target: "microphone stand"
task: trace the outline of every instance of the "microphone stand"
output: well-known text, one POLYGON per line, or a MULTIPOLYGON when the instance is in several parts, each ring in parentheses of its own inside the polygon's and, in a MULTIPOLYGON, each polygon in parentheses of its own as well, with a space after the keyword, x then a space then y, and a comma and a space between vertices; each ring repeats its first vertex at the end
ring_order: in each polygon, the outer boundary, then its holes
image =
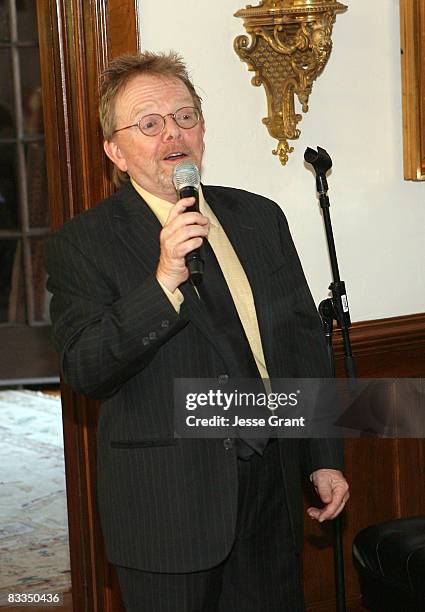
MULTIPOLYGON (((317 151, 308 147, 305 152, 304 157, 305 161, 313 166, 316 174, 316 184, 320 205, 322 209, 332 273, 333 281, 330 285, 331 297, 324 300, 320 303, 318 310, 322 320, 323 329, 326 341, 328 356, 332 374, 335 378, 335 364, 333 347, 332 342, 334 320, 342 333, 344 353, 344 362, 347 378, 356 379, 356 373, 355 362, 352 354, 349 333, 351 323, 345 284, 340 278, 334 239, 329 209, 330 203, 327 193, 328 189, 326 174, 332 166, 332 160, 325 149, 317 146, 317 151)), ((345 612, 346 608, 345 595, 344 562, 341 514, 334 521, 334 563, 336 598, 336 612, 345 612)))

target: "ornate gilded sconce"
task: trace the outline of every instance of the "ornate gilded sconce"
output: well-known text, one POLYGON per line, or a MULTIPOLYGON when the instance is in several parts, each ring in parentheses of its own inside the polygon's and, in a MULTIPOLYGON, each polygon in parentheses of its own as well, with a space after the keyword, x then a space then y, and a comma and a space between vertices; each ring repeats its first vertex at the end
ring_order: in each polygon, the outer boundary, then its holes
POLYGON ((256 73, 251 82, 256 86, 264 85, 266 91, 268 106, 268 117, 262 119, 272 137, 278 139, 278 146, 272 153, 278 156, 283 166, 288 160, 288 154, 294 150, 288 143, 288 139, 297 139, 301 131, 296 127, 303 116, 295 112, 295 93, 304 112, 308 112, 308 102, 313 83, 325 68, 332 49, 331 35, 336 13, 344 11, 348 8, 339 2, 331 0, 262 0, 259 5, 254 7, 250 5, 236 12, 234 16, 243 18, 246 31, 251 37, 251 42, 246 35, 238 36, 234 42, 234 47, 241 60, 248 64, 248 69, 256 73))

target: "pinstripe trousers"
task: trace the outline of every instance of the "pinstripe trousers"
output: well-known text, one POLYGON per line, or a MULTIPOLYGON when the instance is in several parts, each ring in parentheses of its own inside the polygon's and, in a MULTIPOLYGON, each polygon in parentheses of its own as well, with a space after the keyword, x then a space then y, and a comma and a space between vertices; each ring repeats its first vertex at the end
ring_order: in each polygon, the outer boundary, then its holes
POLYGON ((154 573, 117 566, 122 595, 127 612, 303 612, 304 607, 298 555, 293 547, 288 516, 287 503, 285 496, 278 447, 274 440, 266 448, 263 456, 255 455, 248 461, 238 460, 238 514, 234 544, 228 557, 217 567, 199 572, 176 574, 154 573))

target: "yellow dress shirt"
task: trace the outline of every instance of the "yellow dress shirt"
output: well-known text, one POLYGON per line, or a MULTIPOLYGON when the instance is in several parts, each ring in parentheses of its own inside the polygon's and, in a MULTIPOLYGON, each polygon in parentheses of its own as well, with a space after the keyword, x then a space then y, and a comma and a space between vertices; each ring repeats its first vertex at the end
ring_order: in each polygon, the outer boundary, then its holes
MULTIPOLYGON (((205 200, 200 187, 199 194, 199 212, 210 219, 210 228, 208 239, 217 259, 229 289, 260 374, 263 379, 269 378, 266 366, 253 296, 246 274, 227 236, 214 213, 205 200)), ((158 219, 163 227, 174 204, 157 197, 148 192, 131 179, 132 185, 146 202, 158 219)), ((161 282, 160 284, 176 311, 179 312, 180 306, 184 299, 182 294, 177 288, 174 293, 169 291, 161 282)))

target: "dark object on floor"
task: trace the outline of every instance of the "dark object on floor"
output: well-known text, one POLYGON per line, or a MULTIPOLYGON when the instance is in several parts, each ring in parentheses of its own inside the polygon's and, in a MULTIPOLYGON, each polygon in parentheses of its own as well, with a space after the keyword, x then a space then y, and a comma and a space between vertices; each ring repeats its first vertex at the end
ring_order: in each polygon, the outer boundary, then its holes
POLYGON ((370 526, 358 533, 353 542, 353 555, 361 578, 364 601, 366 605, 376 612, 425 612, 425 517, 413 517, 415 518, 400 519, 370 526))

